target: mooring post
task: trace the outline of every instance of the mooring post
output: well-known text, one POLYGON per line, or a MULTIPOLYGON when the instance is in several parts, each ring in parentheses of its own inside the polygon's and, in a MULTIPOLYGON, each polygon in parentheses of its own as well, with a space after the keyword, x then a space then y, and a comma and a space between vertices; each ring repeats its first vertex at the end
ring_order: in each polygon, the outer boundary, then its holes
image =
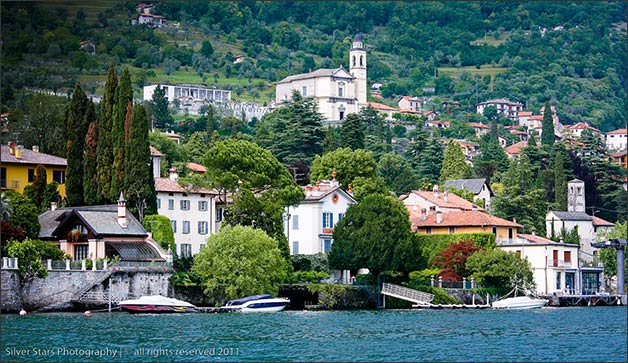
POLYGON ((625 294, 624 283, 625 285, 624 276, 624 267, 625 269, 624 263, 625 247, 620 245, 616 250, 618 252, 616 253, 617 263, 617 284, 618 294, 623 295, 625 294))

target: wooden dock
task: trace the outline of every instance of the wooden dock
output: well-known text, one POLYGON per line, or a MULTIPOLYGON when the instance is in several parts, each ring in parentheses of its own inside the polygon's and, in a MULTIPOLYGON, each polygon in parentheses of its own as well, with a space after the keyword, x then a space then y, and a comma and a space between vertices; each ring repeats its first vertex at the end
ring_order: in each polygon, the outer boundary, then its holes
POLYGON ((545 296, 543 297, 549 299, 549 306, 561 307, 578 306, 619 306, 626 305, 626 295, 616 295, 579 295, 549 296, 545 296))

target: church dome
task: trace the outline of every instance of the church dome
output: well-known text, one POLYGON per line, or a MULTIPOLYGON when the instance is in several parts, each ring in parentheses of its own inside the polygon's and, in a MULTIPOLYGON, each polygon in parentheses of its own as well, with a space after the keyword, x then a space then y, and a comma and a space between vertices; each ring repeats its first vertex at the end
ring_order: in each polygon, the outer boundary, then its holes
POLYGON ((352 42, 351 50, 358 49, 363 50, 364 48, 363 38, 361 34, 360 35, 359 33, 355 35, 352 42))
POLYGON ((361 34, 359 33, 355 35, 353 39, 353 42, 363 42, 363 38, 361 34))

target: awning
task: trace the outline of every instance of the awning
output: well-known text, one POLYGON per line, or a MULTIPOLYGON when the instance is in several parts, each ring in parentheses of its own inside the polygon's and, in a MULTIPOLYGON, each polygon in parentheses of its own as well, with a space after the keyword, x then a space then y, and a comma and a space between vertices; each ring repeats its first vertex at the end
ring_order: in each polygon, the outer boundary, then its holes
POLYGON ((107 256, 112 257, 115 255, 120 255, 121 260, 132 261, 164 261, 164 259, 160 257, 159 253, 147 242, 124 242, 120 241, 116 242, 111 242, 109 241, 105 243, 106 253, 107 256))

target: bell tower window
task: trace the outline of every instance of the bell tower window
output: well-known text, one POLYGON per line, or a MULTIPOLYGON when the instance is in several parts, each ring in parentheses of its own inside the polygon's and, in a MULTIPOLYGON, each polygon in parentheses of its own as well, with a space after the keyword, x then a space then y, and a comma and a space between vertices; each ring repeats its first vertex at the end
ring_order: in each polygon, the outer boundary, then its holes
POLYGON ((360 66, 363 66, 363 56, 360 56, 360 66))
POLYGON ((356 58, 354 54, 352 61, 353 59, 353 65, 355 68, 356 64, 356 58))

